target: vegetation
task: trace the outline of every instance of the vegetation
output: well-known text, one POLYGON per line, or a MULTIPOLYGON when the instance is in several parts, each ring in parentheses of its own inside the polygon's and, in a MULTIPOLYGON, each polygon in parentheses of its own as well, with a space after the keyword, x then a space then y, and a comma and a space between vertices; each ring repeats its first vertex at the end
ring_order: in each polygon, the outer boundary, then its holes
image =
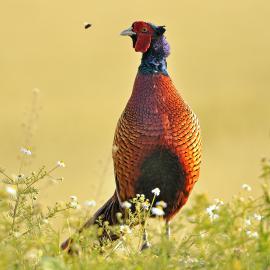
POLYGON ((68 202, 56 202, 54 206, 45 208, 39 203, 40 183, 48 180, 60 183, 63 179, 55 176, 57 172, 65 167, 64 162, 58 161, 53 168, 49 169, 43 167, 35 172, 28 173, 24 172, 32 156, 32 152, 29 147, 37 115, 37 91, 35 91, 29 118, 25 125, 26 137, 24 142, 25 148, 21 148, 19 174, 11 175, 1 167, 0 170, 0 269, 42 269, 46 270, 61 269, 135 269, 228 269, 232 270, 251 269, 270 269, 270 160, 262 159, 261 185, 262 191, 260 197, 252 198, 252 189, 248 184, 243 184, 239 193, 230 202, 226 203, 218 199, 210 202, 205 195, 193 195, 193 201, 183 208, 181 212, 174 219, 172 225, 172 236, 169 240, 165 235, 165 226, 162 217, 166 203, 158 201, 160 189, 156 188, 151 191, 155 194, 153 201, 149 201, 143 194, 139 194, 129 202, 123 202, 126 215, 116 214, 120 225, 112 228, 107 222, 100 220, 100 227, 93 226, 79 234, 75 233, 93 213, 94 201, 87 201, 80 204, 76 196, 71 196, 68 202), (63 240, 72 235, 73 241, 71 254, 61 250, 60 245, 63 240), (143 233, 146 229, 152 246, 141 252, 143 233), (119 238, 115 241, 111 241, 115 234, 119 238), (153 219, 149 219, 150 213, 157 217, 153 219), (131 208, 136 209, 132 213, 131 208))
MULTIPOLYGON (((61 250, 60 245, 65 236, 69 235, 82 225, 95 203, 91 201, 81 206, 75 196, 71 196, 70 201, 66 203, 56 203, 54 207, 49 207, 45 210, 38 204, 38 194, 43 191, 38 189, 38 184, 47 177, 52 177, 52 173, 65 165, 59 161, 54 168, 48 170, 44 167, 39 170, 28 175, 11 176, 2 169, 0 171, 2 178, 0 197, 0 269, 138 269, 270 269, 270 191, 269 187, 270 173, 270 162, 265 158, 262 162, 262 195, 256 198, 251 197, 251 187, 244 184, 240 193, 227 203, 217 199, 210 203, 205 195, 196 195, 193 204, 185 207, 172 223, 172 237, 169 241, 165 236, 164 223, 161 219, 163 203, 158 203, 158 191, 154 191, 156 195, 154 201, 150 203, 142 194, 132 200, 137 212, 131 214, 129 202, 125 204, 126 210, 129 215, 125 221, 119 213, 118 217, 121 225, 111 229, 105 221, 100 229, 93 227, 79 235, 74 235, 73 256, 61 250), (143 229, 142 225, 132 226, 143 221, 148 232, 152 247, 140 253, 140 248, 143 229), (110 237, 99 242, 96 235, 101 235, 110 230, 120 238, 115 241, 111 241, 110 237), (64 220, 61 230, 56 230, 52 220, 61 215, 64 220), (149 219, 150 210, 158 215, 153 221, 149 219)), ((23 147, 22 152, 22 158, 27 159, 31 152, 23 147)))

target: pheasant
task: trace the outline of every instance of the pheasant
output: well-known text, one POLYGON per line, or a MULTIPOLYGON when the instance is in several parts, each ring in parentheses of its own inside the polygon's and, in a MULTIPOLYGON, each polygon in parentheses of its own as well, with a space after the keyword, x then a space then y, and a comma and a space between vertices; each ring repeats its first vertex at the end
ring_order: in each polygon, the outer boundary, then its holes
MULTIPOLYGON (((117 224, 116 212, 124 212, 122 204, 139 194, 143 194, 151 201, 154 195, 151 191, 157 187, 160 191, 159 200, 166 202, 167 206, 164 210, 164 219, 166 223, 166 230, 169 237, 169 225, 170 221, 186 202, 193 187, 199 177, 201 158, 201 140, 199 123, 196 116, 177 91, 168 73, 166 59, 170 53, 170 47, 164 35, 165 27, 141 21, 135 21, 129 29, 122 31, 121 36, 130 36, 132 40, 135 51, 143 53, 131 96, 118 122, 115 133, 112 152, 116 185, 116 189, 113 195, 94 215, 84 226, 81 230, 95 224, 96 220, 101 216, 112 225, 117 224)), ((145 231, 143 247, 149 246, 145 231)), ((70 242, 70 238, 62 244, 62 248, 66 248, 70 242)))

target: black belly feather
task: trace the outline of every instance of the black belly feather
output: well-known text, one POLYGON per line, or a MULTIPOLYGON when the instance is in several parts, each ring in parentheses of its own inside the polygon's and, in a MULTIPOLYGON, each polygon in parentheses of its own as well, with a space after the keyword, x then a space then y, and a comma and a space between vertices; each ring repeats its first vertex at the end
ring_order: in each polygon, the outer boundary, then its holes
POLYGON ((160 195, 156 199, 156 201, 163 201, 167 203, 167 207, 164 209, 165 213, 165 216, 170 213, 170 211, 173 207, 176 201, 180 191, 184 189, 185 179, 185 175, 182 167, 178 157, 168 149, 160 148, 154 150, 143 162, 140 169, 141 174, 136 182, 136 193, 143 194, 151 201, 153 200, 153 195, 152 191, 155 187, 160 189, 160 195))

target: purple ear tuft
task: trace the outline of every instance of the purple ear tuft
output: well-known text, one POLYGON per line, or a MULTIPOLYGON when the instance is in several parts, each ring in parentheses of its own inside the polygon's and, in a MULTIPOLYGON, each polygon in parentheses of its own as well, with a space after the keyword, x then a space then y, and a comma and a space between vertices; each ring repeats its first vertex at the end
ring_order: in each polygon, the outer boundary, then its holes
POLYGON ((156 40, 155 41, 153 44, 153 50, 161 56, 166 58, 167 57, 169 56, 170 52, 170 47, 167 41, 165 36, 162 36, 160 37, 156 40))
POLYGON ((162 41, 163 45, 163 49, 164 55, 166 57, 168 57, 170 53, 170 46, 168 42, 167 42, 165 37, 164 36, 162 41))

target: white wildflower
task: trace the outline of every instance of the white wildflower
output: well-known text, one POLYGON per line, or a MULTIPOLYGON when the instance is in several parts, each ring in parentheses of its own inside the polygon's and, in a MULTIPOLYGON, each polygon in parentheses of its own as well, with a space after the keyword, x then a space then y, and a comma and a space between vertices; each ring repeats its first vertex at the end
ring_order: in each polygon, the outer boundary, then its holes
POLYGON ((127 209, 131 208, 132 205, 130 205, 132 204, 127 201, 125 201, 120 205, 124 208, 127 209))
POLYGON ((22 153, 29 156, 33 154, 32 153, 30 150, 23 147, 20 148, 22 149, 20 149, 22 153))
POLYGON ((258 232, 253 232, 252 235, 252 237, 256 238, 260 237, 259 236, 258 232))
POLYGON ((143 209, 148 210, 150 205, 148 202, 144 202, 141 204, 143 209))
POLYGON ((158 188, 156 188, 151 191, 155 196, 159 196, 160 194, 160 189, 158 188))
POLYGON ((88 207, 92 207, 96 206, 96 202, 93 200, 88 200, 84 202, 84 205, 88 207))
POLYGON ((254 215, 254 219, 258 221, 261 221, 262 220, 262 216, 258 214, 255 213, 254 215))
POLYGON ((6 186, 6 192, 10 194, 10 195, 15 197, 17 193, 16 189, 15 189, 12 187, 8 186, 7 188, 6 186))
POLYGON ((120 225, 120 232, 121 232, 125 234, 131 234, 132 232, 132 231, 128 225, 120 225))
POLYGON ((214 202, 218 205, 222 205, 220 206, 224 205, 224 202, 221 200, 217 198, 215 200, 214 198, 214 202))
POLYGON ((167 207, 167 203, 163 201, 158 201, 156 204, 156 206, 161 206, 159 207, 166 208, 167 207))
POLYGON ((154 215, 159 216, 163 216, 165 213, 162 209, 154 207, 151 209, 151 210, 154 215))
POLYGON ((189 256, 188 256, 186 260, 186 264, 190 265, 191 264, 198 263, 199 262, 197 258, 193 258, 189 256))
POLYGON ((219 208, 219 206, 215 204, 214 205, 210 205, 206 210, 207 214, 208 214, 211 221, 215 220, 215 219, 219 218, 219 216, 216 212, 219 208))
POLYGON ((187 217, 187 221, 191 223, 195 223, 196 222, 196 218, 194 217, 187 217))
POLYGON ((45 219, 42 220, 43 224, 49 224, 49 220, 45 218, 45 219))
POLYGON ((25 178, 24 174, 20 174, 16 176, 16 179, 18 182, 24 179, 25 178))
POLYGON ((71 194, 70 199, 73 201, 77 201, 78 200, 77 197, 78 196, 72 195, 71 194))
POLYGON ((246 230, 246 233, 249 237, 254 238, 258 238, 259 236, 257 232, 253 232, 248 230, 247 232, 246 230))
POLYGON ((252 189, 248 184, 244 184, 241 186, 243 190, 248 191, 248 192, 252 190, 252 189))
POLYGON ((206 212, 210 215, 211 214, 213 214, 213 212, 219 209, 219 206, 214 204, 212 205, 210 205, 210 206, 206 208, 206 212))
POLYGON ((65 163, 62 161, 57 161, 57 165, 58 167, 62 167, 62 168, 66 167, 65 163))
POLYGON ((183 264, 190 266, 192 264, 200 263, 198 262, 200 261, 196 258, 193 258, 189 256, 185 257, 187 258, 182 258, 180 259, 180 263, 183 264))
POLYGON ((34 248, 26 252, 26 254, 24 256, 26 260, 32 261, 36 261, 40 259, 40 258, 43 254, 42 250, 36 249, 34 248))
POLYGON ((200 230, 199 235, 201 238, 205 238, 205 237, 207 234, 207 232, 203 231, 201 231, 200 230))
POLYGON ((241 202, 244 202, 245 200, 245 198, 241 196, 237 199, 241 202))
POLYGON ((15 238, 19 238, 22 234, 23 233, 19 232, 15 231, 13 234, 15 238))
POLYGON ((245 220, 245 224, 246 226, 250 226, 251 224, 251 219, 249 218, 245 220))
POLYGON ((70 205, 71 208, 78 209, 80 208, 77 201, 71 201, 69 205, 70 205))
POLYGON ((16 182, 19 182, 23 180, 25 178, 24 174, 21 174, 17 175, 13 174, 11 175, 12 179, 16 182))

